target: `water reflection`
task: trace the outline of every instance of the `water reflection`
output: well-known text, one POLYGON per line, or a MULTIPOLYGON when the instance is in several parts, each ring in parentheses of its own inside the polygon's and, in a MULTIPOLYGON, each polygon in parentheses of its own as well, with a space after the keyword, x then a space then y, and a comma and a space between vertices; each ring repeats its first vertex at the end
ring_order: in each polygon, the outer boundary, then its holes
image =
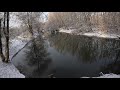
POLYGON ((82 62, 86 63, 90 63, 94 62, 98 60, 113 60, 115 59, 117 55, 117 51, 115 49, 119 48, 120 44, 120 42, 113 39, 105 39, 93 37, 89 37, 81 36, 71 35, 63 33, 60 33, 56 34, 54 36, 50 36, 49 41, 50 39, 51 45, 52 46, 53 46, 61 53, 69 53, 74 56, 77 56, 78 58, 78 60, 82 60, 82 62))
POLYGON ((107 65, 101 67, 100 71, 104 73, 111 73, 120 74, 120 61, 118 61, 115 63, 113 62, 107 65))
POLYGON ((120 41, 119 40, 109 39, 105 39, 93 37, 80 36, 67 34, 63 33, 57 33, 57 34, 49 36, 46 40, 44 40, 40 37, 37 38, 32 40, 30 44, 15 57, 13 61, 14 65, 19 69, 19 71, 27 77, 37 78, 46 77, 48 78, 49 75, 53 75, 58 78, 64 77, 62 78, 76 78, 86 76, 90 76, 94 77, 99 76, 100 71, 101 72, 106 73, 112 72, 119 73, 120 63, 120 49, 118 49, 120 45, 120 41))
POLYGON ((117 52, 115 60, 111 63, 110 63, 107 65, 101 66, 101 67, 100 71, 104 73, 111 73, 120 74, 120 50, 118 49, 117 48, 117 52))
POLYGON ((17 64, 14 65, 20 70, 21 74, 22 73, 27 77, 37 78, 42 77, 42 74, 44 74, 44 77, 48 77, 48 73, 45 71, 48 69, 48 65, 51 63, 51 59, 49 58, 49 54, 47 52, 45 47, 44 46, 44 42, 41 37, 39 37, 37 38, 32 40, 30 44, 25 48, 24 53, 25 56, 22 57, 25 57, 24 60, 23 59, 21 63, 17 63, 19 62, 17 61, 16 60, 17 64))

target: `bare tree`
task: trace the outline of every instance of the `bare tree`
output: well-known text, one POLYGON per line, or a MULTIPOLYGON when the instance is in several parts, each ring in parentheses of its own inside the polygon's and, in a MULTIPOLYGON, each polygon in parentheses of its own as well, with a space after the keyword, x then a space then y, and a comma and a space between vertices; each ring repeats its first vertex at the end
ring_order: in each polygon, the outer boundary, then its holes
POLYGON ((53 30, 54 28, 57 29, 67 27, 69 28, 72 27, 78 30, 75 31, 86 32, 95 32, 93 31, 97 32, 108 33, 112 33, 119 34, 120 30, 119 26, 120 24, 120 12, 50 12, 48 16, 48 21, 45 26, 46 27, 48 27, 45 29, 49 29, 53 30))
POLYGON ((9 60, 9 12, 4 12, 4 17, 3 26, 3 30, 5 37, 5 62, 8 62, 9 60))
POLYGON ((39 22, 40 18, 40 16, 43 14, 40 12, 19 12, 17 15, 18 19, 22 21, 25 27, 26 25, 27 29, 33 38, 34 34, 35 29, 37 32, 39 28, 39 31, 40 29, 39 25, 40 27, 40 20, 39 22), (37 27, 37 31, 36 29, 37 27))
POLYGON ((3 54, 2 44, 2 40, 1 39, 2 39, 1 34, 1 20, 3 19, 0 19, 0 58, 1 56, 2 61, 5 61, 5 56, 3 54))
POLYGON ((6 32, 7 30, 6 35, 6 44, 5 46, 6 50, 5 48, 6 52, 5 50, 6 62, 10 61, 9 60, 9 12, 7 12, 7 28, 6 32))

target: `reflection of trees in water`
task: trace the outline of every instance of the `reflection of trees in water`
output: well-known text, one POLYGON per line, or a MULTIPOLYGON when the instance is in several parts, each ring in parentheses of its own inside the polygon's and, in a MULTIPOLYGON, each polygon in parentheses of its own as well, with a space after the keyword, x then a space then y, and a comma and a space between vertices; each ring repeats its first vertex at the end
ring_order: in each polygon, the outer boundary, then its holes
POLYGON ((120 42, 112 39, 106 39, 91 37, 82 36, 72 35, 64 33, 59 33, 55 35, 50 37, 49 39, 51 43, 51 45, 53 45, 60 53, 64 53, 69 52, 73 55, 75 55, 80 59, 87 63, 88 61, 89 63, 100 59, 102 59, 109 60, 110 58, 110 60, 116 58, 117 51, 113 49, 119 48, 120 44, 120 42))
POLYGON ((107 65, 101 67, 100 72, 107 73, 111 73, 120 74, 120 60, 115 61, 117 60, 114 61, 107 65))
POLYGON ((33 74, 35 74, 31 76, 35 77, 39 77, 41 73, 45 72, 43 71, 47 69, 48 65, 51 61, 51 60, 48 56, 48 54, 44 46, 44 41, 40 38, 36 38, 38 39, 33 39, 30 46, 27 47, 27 51, 25 51, 26 53, 26 58, 27 56, 26 60, 28 63, 28 65, 35 68, 33 72, 31 73, 33 74))
POLYGON ((100 72, 107 73, 111 73, 120 74, 120 49, 116 49, 116 58, 115 56, 114 61, 110 62, 109 64, 105 65, 100 68, 100 72))

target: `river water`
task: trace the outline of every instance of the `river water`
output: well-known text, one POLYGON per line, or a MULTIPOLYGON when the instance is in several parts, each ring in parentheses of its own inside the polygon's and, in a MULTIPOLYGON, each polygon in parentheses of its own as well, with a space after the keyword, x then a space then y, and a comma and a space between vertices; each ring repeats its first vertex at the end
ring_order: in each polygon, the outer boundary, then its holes
POLYGON ((54 77, 59 78, 78 78, 87 76, 88 77, 93 77, 100 76, 100 72, 107 73, 113 73, 120 74, 120 49, 119 51, 120 45, 120 41, 118 40, 113 39, 109 39, 94 37, 80 36, 67 34, 65 33, 58 33, 54 35, 50 35, 46 40, 44 40, 39 37, 34 40, 32 40, 30 44, 23 49, 12 61, 13 63, 18 69, 21 73, 25 75, 26 78, 48 78, 50 74, 53 74, 54 77))

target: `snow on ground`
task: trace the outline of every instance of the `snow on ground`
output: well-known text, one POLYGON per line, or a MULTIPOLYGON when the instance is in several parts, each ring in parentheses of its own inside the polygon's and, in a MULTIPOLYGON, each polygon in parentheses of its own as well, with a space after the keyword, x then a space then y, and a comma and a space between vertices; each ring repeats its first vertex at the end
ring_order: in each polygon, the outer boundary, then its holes
POLYGON ((115 74, 111 73, 109 74, 104 74, 98 77, 81 77, 84 78, 120 78, 120 75, 115 74))
MULTIPOLYGON (((9 63, 3 63, 0 59, 0 78, 25 78, 25 76, 21 74, 20 73, 17 69, 11 62, 9 63)), ((17 37, 16 38, 11 40, 10 43, 10 60, 14 54, 18 52, 18 50, 22 48, 23 46, 24 48, 24 45, 31 39, 26 37, 27 38, 24 38, 20 36, 19 36, 17 37)))
MULTIPOLYGON (((76 35, 83 35, 91 37, 94 36, 104 38, 116 38, 120 37, 120 36, 119 36, 115 34, 108 34, 100 32, 89 32, 85 33, 79 33, 76 35)), ((62 32, 72 34, 75 29, 67 30, 63 29, 59 29, 61 30, 58 32, 62 32)))
MULTIPOLYGON (((104 38, 118 38, 118 36, 114 34, 106 34, 102 33, 104 34, 100 33, 85 33, 81 35, 90 36, 90 37, 93 36, 104 38)), ((77 34, 80 35, 82 34, 77 34)))
POLYGON ((70 33, 71 33, 75 30, 74 29, 68 30, 62 29, 61 28, 59 32, 70 33))
POLYGON ((105 74, 102 76, 96 78, 120 78, 120 75, 115 74, 111 73, 109 74, 105 74))
POLYGON ((24 47, 26 43, 30 40, 30 38, 24 37, 21 35, 17 37, 16 38, 11 40, 10 43, 11 41, 10 48, 10 60, 14 54, 18 52, 18 50, 19 50, 24 47))
MULTIPOLYGON (((11 43, 10 46, 10 60, 14 54, 18 52, 18 50, 19 50, 24 47, 26 43, 30 41, 31 38, 30 35, 26 35, 28 36, 24 35, 24 33, 22 34, 21 35, 16 37, 16 38, 11 40, 10 43, 11 43)), ((34 35, 35 39, 39 34, 37 33, 35 33, 34 35)))
POLYGON ((12 63, 3 63, 0 59, 0 78, 25 78, 25 76, 21 74, 20 73, 12 63))

